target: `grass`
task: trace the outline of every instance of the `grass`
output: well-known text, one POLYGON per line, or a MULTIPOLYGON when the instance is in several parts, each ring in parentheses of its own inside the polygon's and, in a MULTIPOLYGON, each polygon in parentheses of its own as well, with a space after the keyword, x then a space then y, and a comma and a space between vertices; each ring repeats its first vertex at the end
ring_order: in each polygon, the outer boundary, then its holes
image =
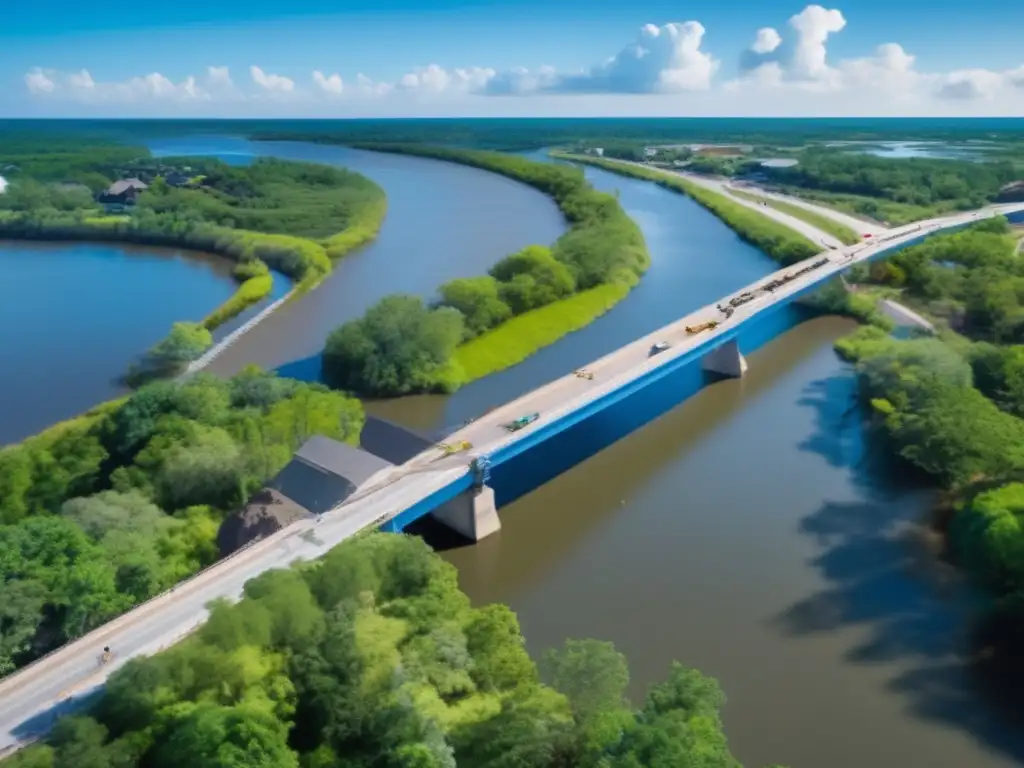
POLYGON ((812 202, 821 203, 842 212, 870 219, 892 226, 900 226, 954 211, 956 207, 952 203, 927 206, 898 202, 881 198, 850 194, 842 194, 796 187, 782 187, 786 193, 812 202))
POLYGON ((744 240, 754 245, 771 257, 784 265, 792 264, 816 255, 823 249, 813 242, 783 225, 731 199, 727 196, 707 189, 673 173, 593 157, 552 152, 553 157, 591 165, 625 176, 653 182, 669 190, 686 195, 718 217, 744 240))
POLYGON ((729 194, 758 204, 765 203, 770 207, 804 222, 835 237, 846 245, 852 245, 858 243, 861 239, 859 234, 850 228, 823 214, 811 211, 791 203, 746 192, 732 189, 729 194))
POLYGON ((454 360, 462 371, 464 384, 518 364, 536 352, 570 333, 583 328, 608 311, 629 293, 631 287, 622 283, 611 283, 598 286, 513 318, 497 328, 462 345, 456 351, 454 360))
POLYGON ((249 278, 242 282, 237 291, 226 301, 218 307, 204 319, 202 323, 208 330, 212 330, 243 311, 248 307, 266 298, 271 292, 273 285, 273 279, 270 273, 249 278))

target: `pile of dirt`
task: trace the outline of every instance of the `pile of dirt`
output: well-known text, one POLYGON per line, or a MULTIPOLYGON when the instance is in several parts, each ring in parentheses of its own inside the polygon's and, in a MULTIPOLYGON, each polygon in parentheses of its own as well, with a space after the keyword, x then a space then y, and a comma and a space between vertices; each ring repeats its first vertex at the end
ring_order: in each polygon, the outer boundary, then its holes
POLYGON ((274 489, 265 488, 252 496, 246 506, 225 520, 222 524, 218 533, 218 546, 222 557, 229 555, 256 539, 263 538, 273 534, 301 518, 309 516, 309 511, 274 489))

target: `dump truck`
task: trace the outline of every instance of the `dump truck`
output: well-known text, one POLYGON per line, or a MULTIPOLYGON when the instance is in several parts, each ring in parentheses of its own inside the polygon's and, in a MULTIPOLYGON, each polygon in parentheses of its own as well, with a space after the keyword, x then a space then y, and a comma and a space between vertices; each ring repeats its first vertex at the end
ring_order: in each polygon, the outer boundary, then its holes
POLYGON ((711 330, 717 327, 719 321, 706 321, 708 322, 701 323, 694 326, 686 326, 687 333, 692 334, 696 334, 707 330, 711 330))
POLYGON ((534 413, 525 415, 503 425, 508 431, 513 432, 523 429, 536 421, 539 417, 539 413, 534 413))

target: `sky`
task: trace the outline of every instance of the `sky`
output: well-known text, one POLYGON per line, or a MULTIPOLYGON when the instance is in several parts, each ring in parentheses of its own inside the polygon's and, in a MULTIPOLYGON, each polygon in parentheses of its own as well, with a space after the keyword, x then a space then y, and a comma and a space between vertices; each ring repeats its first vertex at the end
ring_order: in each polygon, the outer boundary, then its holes
POLYGON ((0 17, 0 117, 140 117, 741 116, 1024 116, 1024 46, 1020 42, 1024 4, 997 0, 937 3, 933 0, 859 0, 824 6, 774 0, 697 0, 685 6, 665 0, 293 0, 175 0, 171 3, 90 3, 79 0, 10 1, 0 17))

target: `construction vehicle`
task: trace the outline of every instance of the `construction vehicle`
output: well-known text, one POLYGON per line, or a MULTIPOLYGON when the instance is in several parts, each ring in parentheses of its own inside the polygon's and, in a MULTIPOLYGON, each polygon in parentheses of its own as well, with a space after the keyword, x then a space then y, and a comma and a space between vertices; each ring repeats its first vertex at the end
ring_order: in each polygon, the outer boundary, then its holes
POLYGON ((452 455, 456 453, 471 449, 472 445, 470 442, 464 440, 451 443, 443 443, 438 446, 443 452, 445 456, 452 455))
POLYGON ((686 326, 686 330, 688 334, 696 334, 708 330, 712 330, 718 326, 719 322, 717 321, 706 321, 708 322, 701 323, 694 326, 686 326))
POLYGON ((594 380, 594 373, 586 370, 587 369, 579 369, 574 371, 574 375, 578 378, 589 380, 594 380))
POLYGON ((536 421, 539 417, 539 413, 535 412, 534 413, 522 416, 514 420, 503 425, 509 432, 513 432, 518 431, 528 426, 536 421))
POLYGON ((650 348, 648 357, 650 357, 665 351, 670 348, 670 344, 666 341, 661 341, 656 343, 650 348))

